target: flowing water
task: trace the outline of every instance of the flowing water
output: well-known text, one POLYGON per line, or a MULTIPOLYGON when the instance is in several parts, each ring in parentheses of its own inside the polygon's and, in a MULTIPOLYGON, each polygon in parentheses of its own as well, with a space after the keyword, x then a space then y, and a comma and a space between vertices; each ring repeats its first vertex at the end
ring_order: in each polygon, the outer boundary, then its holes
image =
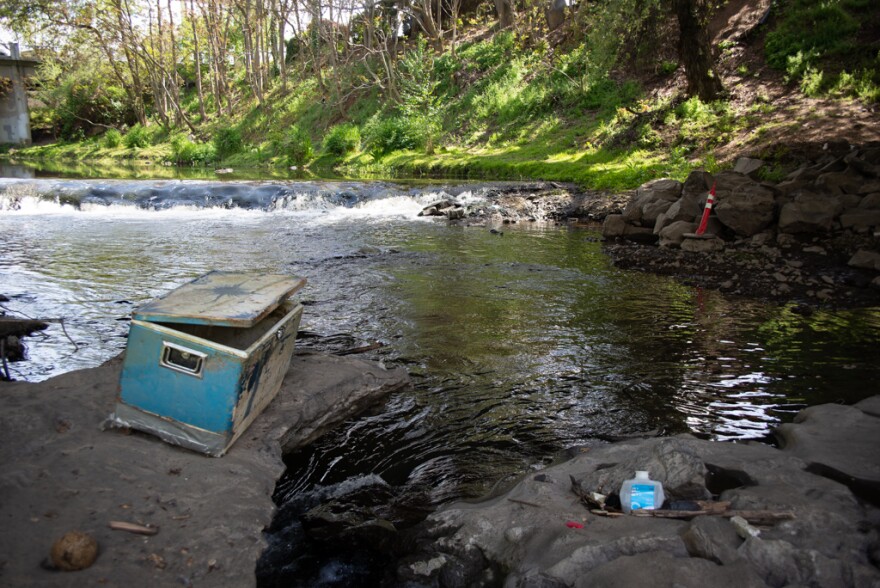
POLYGON ((301 345, 332 351, 381 340, 386 346, 366 357, 408 369, 414 384, 288 459, 288 471, 275 492, 280 508, 259 573, 263 586, 355 586, 376 581, 377 562, 370 550, 315 544, 304 530, 300 515, 318 505, 343 502, 405 527, 448 500, 482 496, 524 473, 548 464, 565 450, 612 436, 652 430, 664 435, 686 432, 717 440, 766 439, 770 428, 809 404, 856 401, 877 392, 880 309, 817 312, 806 318, 786 307, 739 299, 684 286, 670 279, 614 269, 604 255, 596 231, 547 225, 504 226, 502 235, 483 227, 452 226, 416 216, 423 205, 451 196, 473 207, 488 207, 486 186, 337 182, 249 182, 62 180, 0 180, 0 293, 9 297, 1 309, 32 317, 64 319, 30 340, 29 361, 9 364, 14 378, 35 381, 102 362, 123 350, 132 308, 213 269, 287 272, 307 277, 301 345))

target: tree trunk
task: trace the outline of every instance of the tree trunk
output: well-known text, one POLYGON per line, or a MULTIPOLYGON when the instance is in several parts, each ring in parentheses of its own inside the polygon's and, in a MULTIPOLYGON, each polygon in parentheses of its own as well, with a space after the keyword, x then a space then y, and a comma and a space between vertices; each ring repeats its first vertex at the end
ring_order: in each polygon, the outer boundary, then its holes
POLYGON ((717 99, 724 90, 720 78, 714 70, 708 31, 704 23, 706 10, 702 0, 672 0, 673 8, 679 23, 680 33, 678 48, 680 57, 685 69, 685 75, 688 83, 687 94, 691 96, 698 96, 702 101, 707 102, 717 99))
POLYGON ((514 12, 512 0, 495 0, 495 5, 498 16, 498 24, 500 29, 506 29, 513 26, 515 13, 514 12))
POLYGON ((206 119, 206 114, 204 102, 204 96, 202 83, 201 58, 199 43, 199 38, 197 30, 195 9, 194 4, 194 0, 190 0, 190 19, 194 42, 194 65, 196 72, 196 81, 199 109, 200 120, 203 121, 206 119))

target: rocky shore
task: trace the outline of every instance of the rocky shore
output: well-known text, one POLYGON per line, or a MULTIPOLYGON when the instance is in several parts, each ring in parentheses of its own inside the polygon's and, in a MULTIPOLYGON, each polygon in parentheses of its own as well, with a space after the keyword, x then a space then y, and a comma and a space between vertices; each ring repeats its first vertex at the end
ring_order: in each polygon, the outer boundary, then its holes
MULTIPOLYGON (((266 545, 263 533, 276 511, 272 498, 277 480, 285 469, 281 456, 308 444, 344 420, 360 412, 388 394, 409 384, 404 370, 387 370, 375 363, 351 358, 308 353, 295 355, 279 395, 223 458, 214 458, 166 444, 153 436, 116 429, 102 430, 102 423, 114 409, 121 366, 119 357, 97 368, 73 372, 39 383, 0 383, 0 527, 0 585, 7 586, 252 586, 256 584, 255 566, 266 545), (72 530, 83 533, 97 542, 97 560, 80 571, 59 571, 49 556, 53 543, 72 530)), ((76 562, 78 558, 68 553, 60 561, 76 562)))
POLYGON ((486 226, 499 230, 505 225, 545 221, 582 225, 600 225, 606 252, 617 267, 673 276, 689 284, 738 295, 795 304, 805 313, 819 306, 852 307, 880 306, 880 143, 855 146, 842 142, 788 148, 786 156, 771 164, 755 158, 742 157, 732 169, 714 174, 695 171, 683 182, 667 179, 651 180, 629 195, 578 191, 574 186, 555 183, 532 183, 491 193, 489 206, 469 206, 452 199, 430 205, 422 215, 444 217, 453 223, 486 226), (715 203, 703 238, 695 238, 709 191, 715 186, 715 203))
POLYGON ((781 449, 756 442, 722 443, 700 440, 687 435, 660 439, 643 439, 581 448, 574 458, 523 478, 510 490, 480 503, 455 503, 430 516, 411 538, 417 552, 401 562, 396 571, 399 585, 440 587, 503 586, 507 588, 550 588, 603 586, 712 587, 867 587, 880 586, 880 463, 875 454, 880 442, 880 397, 874 396, 854 406, 824 405, 803 410, 793 422, 776 430, 781 449), (623 481, 637 470, 646 470, 665 486, 667 511, 618 516, 611 506, 623 481), (598 494, 606 498, 604 510, 593 502, 598 494))

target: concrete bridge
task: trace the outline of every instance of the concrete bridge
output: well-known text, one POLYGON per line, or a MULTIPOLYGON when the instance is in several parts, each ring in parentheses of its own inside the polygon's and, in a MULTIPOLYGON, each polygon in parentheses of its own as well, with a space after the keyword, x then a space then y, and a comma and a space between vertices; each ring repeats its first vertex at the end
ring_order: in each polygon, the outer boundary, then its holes
POLYGON ((38 61, 27 59, 21 59, 18 43, 7 43, 8 55, 3 54, 3 44, 0 44, 0 144, 12 144, 25 146, 31 144, 31 132, 27 99, 24 82, 26 76, 34 75, 38 61))

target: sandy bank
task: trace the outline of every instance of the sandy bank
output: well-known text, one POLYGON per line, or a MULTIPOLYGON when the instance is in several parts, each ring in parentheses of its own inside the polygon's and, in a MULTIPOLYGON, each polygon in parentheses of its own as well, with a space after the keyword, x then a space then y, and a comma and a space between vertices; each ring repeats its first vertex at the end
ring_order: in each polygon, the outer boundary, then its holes
POLYGON ((150 435, 101 429, 101 424, 113 410, 122 362, 119 357, 96 368, 73 372, 39 383, 0 383, 0 584, 7 586, 254 586, 256 561, 266 545, 261 532, 270 523, 275 510, 272 499, 275 483, 284 470, 282 455, 304 445, 391 392, 409 384, 404 370, 386 370, 373 362, 311 353, 294 356, 279 395, 223 458, 212 458, 163 443, 150 435), (42 566, 54 541, 71 529, 90 533, 99 543, 99 556, 93 566, 77 572, 51 571, 42 566), (108 528, 110 521, 124 521, 158 528, 156 535, 146 536, 108 528))

